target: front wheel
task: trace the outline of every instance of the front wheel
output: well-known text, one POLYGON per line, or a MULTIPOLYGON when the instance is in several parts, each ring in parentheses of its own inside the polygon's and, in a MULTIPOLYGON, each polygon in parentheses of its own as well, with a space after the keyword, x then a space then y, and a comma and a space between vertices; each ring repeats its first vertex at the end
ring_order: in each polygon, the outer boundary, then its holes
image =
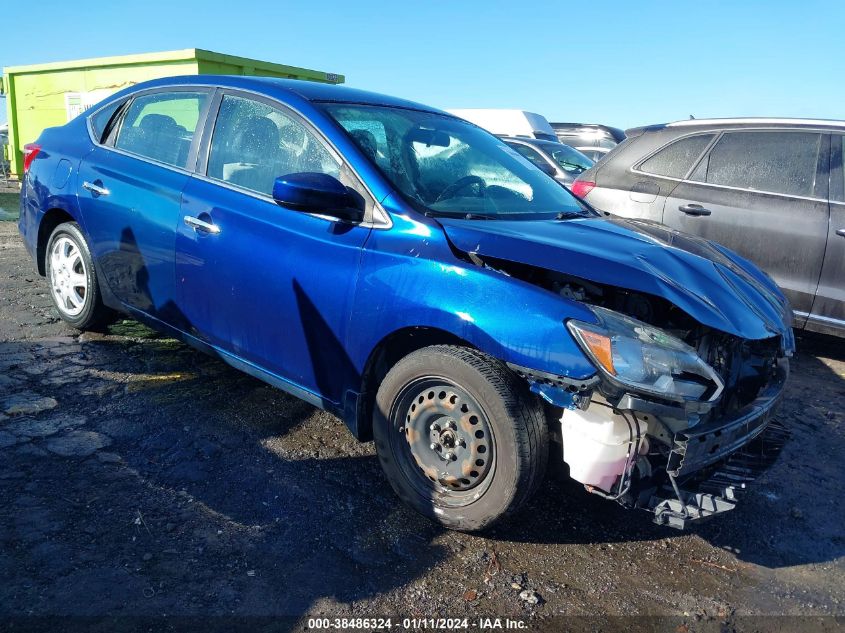
POLYGON ((45 270, 51 293, 51 297, 62 319, 72 326, 80 330, 91 329, 106 323, 113 314, 102 302, 96 273, 87 243, 78 225, 74 222, 67 222, 56 226, 49 239, 45 257, 45 270))
POLYGON ((432 346, 412 353, 401 360, 388 372, 377 393, 373 429, 378 456, 390 483, 401 499, 417 511, 449 528, 466 531, 480 530, 518 509, 529 499, 542 481, 548 458, 548 431, 541 404, 522 381, 500 362, 476 350, 454 346, 432 346))

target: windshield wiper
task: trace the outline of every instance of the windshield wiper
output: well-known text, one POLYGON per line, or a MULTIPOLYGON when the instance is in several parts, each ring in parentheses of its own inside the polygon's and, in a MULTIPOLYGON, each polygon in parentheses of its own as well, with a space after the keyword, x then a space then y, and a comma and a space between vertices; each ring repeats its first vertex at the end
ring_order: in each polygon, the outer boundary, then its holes
POLYGON ((444 217, 460 219, 475 220, 493 220, 501 218, 498 214, 485 214, 469 212, 468 213, 458 212, 448 212, 426 211, 425 214, 428 217, 444 217))
POLYGON ((560 165, 564 167, 571 167, 577 169, 578 169, 582 172, 586 170, 587 168, 582 165, 566 161, 560 161, 560 165))
POLYGON ((500 216, 497 214, 489 214, 469 213, 464 214, 464 219, 472 220, 477 219, 492 220, 499 219, 500 216))
POLYGON ((587 217, 585 213, 581 212, 569 211, 564 212, 558 212, 555 217, 555 220, 562 220, 576 218, 580 218, 587 217))

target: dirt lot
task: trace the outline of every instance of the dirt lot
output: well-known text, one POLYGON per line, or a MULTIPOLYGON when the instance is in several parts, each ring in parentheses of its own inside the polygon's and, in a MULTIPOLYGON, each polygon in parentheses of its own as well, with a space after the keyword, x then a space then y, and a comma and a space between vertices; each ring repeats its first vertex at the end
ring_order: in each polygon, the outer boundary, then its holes
POLYGON ((480 537, 441 530, 400 505, 382 477, 372 446, 357 444, 340 421, 132 321, 120 322, 107 335, 78 333, 61 323, 51 306, 44 281, 33 272, 13 222, 0 222, 0 617, 35 615, 220 615, 299 616, 323 614, 333 616, 511 616, 542 624, 553 615, 673 615, 688 623, 734 621, 746 614, 845 615, 845 507, 840 499, 845 459, 845 343, 832 338, 802 339, 782 417, 794 433, 781 458, 735 512, 686 534, 652 525, 647 514, 626 511, 570 485, 548 481, 527 510, 508 524, 480 537))

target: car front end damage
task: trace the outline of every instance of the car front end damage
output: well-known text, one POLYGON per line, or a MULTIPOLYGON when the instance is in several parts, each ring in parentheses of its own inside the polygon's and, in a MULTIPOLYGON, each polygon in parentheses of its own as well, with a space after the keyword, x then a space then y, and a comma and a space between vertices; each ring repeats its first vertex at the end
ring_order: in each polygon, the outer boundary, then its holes
POLYGON ((586 490, 629 507, 651 511, 656 523, 682 529, 693 523, 733 509, 748 484, 774 463, 789 433, 774 417, 789 374, 789 360, 778 336, 757 342, 695 328, 685 334, 686 343, 668 332, 613 311, 595 307, 600 324, 567 324, 578 342, 600 371, 590 380, 574 381, 511 365, 513 369, 530 383, 532 389, 548 402, 553 435, 571 478, 585 485, 586 490))
POLYGON ((509 363, 549 405, 551 437, 557 441, 571 477, 592 492, 630 507, 652 511, 655 522, 679 528, 734 508, 740 492, 775 459, 788 433, 774 418, 789 372, 789 358, 794 351, 790 305, 773 281, 751 263, 709 241, 648 222, 608 218, 584 218, 556 222, 491 222, 441 221, 456 253, 464 252, 473 264, 549 291, 564 300, 561 335, 573 343, 596 370, 594 375, 545 372, 552 364, 540 356, 532 368, 509 363), (580 318, 566 318, 566 308, 577 305, 580 318))

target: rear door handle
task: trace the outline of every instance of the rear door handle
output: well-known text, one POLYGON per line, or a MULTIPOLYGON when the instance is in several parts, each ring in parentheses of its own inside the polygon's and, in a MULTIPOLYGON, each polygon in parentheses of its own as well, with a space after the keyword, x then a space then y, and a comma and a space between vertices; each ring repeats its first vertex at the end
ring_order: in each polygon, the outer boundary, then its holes
POLYGON ((185 216, 184 219, 185 224, 192 228, 194 231, 199 232, 213 234, 219 234, 221 230, 220 227, 212 223, 207 222, 195 217, 189 216, 185 216))
POLYGON ((699 204, 691 203, 689 204, 685 204, 678 207, 680 211, 688 215, 695 216, 710 216, 712 212, 699 204))
POLYGON ((845 237, 845 228, 835 231, 837 232, 835 233, 839 236, 845 237))
POLYGON ((110 194, 110 191, 106 188, 102 186, 102 182, 98 180, 93 183, 84 180, 82 187, 87 190, 91 192, 97 196, 106 196, 110 194))

